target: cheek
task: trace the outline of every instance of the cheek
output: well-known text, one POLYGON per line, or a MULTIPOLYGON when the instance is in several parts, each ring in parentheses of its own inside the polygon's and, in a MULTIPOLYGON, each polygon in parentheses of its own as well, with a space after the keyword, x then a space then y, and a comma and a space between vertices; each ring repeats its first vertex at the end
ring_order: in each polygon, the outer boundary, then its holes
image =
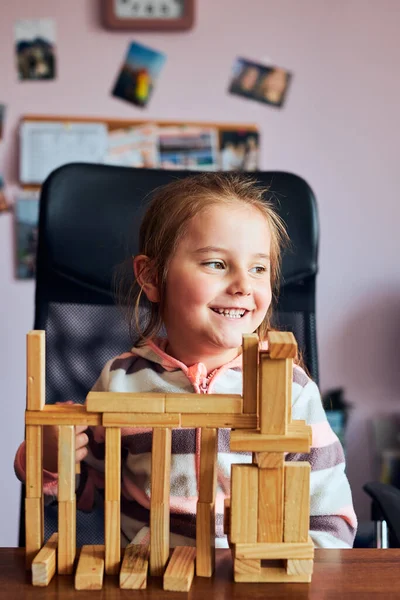
POLYGON ((186 275, 185 277, 174 277, 170 279, 167 285, 167 302, 170 306, 177 305, 183 305, 187 307, 192 306, 203 305, 209 302, 211 287, 207 283, 202 281, 201 275, 197 275, 196 277, 186 275))

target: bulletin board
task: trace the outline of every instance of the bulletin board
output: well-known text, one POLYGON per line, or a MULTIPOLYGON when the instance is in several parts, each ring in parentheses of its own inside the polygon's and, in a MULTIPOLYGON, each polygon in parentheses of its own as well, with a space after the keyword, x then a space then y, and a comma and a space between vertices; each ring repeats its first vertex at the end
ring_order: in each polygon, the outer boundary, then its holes
POLYGON ((258 171, 260 135, 256 124, 242 123, 215 123, 205 122, 105 119, 93 117, 26 115, 21 120, 19 131, 19 181, 22 188, 37 189, 52 170, 69 162, 93 162, 123 166, 172 169, 258 171))

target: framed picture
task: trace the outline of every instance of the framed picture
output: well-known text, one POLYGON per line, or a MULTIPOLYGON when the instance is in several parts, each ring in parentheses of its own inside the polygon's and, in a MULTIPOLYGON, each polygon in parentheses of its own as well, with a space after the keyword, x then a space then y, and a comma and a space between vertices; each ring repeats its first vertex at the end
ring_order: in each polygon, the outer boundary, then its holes
POLYGON ((192 28, 194 21, 194 0, 103 0, 103 18, 106 28, 135 31, 144 30, 164 31, 173 30, 186 30, 192 28))

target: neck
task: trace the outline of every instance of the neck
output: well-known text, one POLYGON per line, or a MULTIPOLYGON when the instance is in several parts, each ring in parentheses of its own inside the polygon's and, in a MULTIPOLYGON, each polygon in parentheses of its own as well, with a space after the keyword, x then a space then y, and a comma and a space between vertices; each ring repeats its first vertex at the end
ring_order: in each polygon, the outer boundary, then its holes
POLYGON ((166 353, 183 363, 190 368, 193 364, 202 363, 205 365, 208 374, 214 370, 231 361, 241 353, 241 347, 238 348, 219 350, 213 354, 208 353, 184 350, 184 349, 176 347, 172 342, 168 341, 166 348, 166 353))

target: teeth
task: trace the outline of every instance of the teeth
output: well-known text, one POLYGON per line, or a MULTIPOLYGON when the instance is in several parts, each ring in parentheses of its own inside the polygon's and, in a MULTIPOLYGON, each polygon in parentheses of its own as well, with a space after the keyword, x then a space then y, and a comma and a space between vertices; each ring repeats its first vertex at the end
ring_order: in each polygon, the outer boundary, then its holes
POLYGON ((218 313, 231 318, 240 318, 244 315, 246 311, 242 309, 230 309, 214 308, 213 310, 218 313))

